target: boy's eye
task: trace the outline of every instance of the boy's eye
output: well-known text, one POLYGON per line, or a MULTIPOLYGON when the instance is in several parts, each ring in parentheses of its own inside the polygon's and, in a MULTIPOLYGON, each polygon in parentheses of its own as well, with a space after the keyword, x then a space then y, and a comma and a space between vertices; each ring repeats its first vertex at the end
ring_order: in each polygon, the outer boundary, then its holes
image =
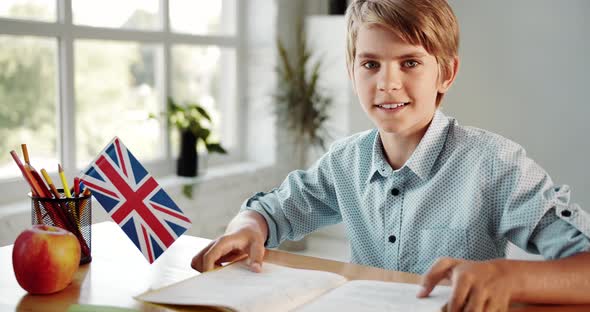
POLYGON ((372 61, 367 61, 369 62, 364 63, 362 66, 367 69, 374 69, 378 67, 380 65, 376 62, 372 61))
POLYGON ((412 60, 408 60, 408 61, 403 62, 403 66, 408 68, 412 68, 417 66, 418 65, 420 64, 416 61, 412 60))

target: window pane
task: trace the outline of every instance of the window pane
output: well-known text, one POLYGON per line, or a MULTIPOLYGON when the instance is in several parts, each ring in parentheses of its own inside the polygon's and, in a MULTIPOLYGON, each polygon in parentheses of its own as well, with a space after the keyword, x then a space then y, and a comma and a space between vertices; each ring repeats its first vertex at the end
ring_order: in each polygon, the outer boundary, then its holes
MULTIPOLYGON (((203 106, 210 113, 213 123, 212 140, 219 140, 225 148, 232 149, 235 145, 237 128, 235 127, 236 113, 236 56, 235 49, 229 48, 222 48, 215 46, 192 46, 181 45, 172 47, 172 93, 175 100, 180 103, 196 102, 203 106)), ((178 149, 178 141, 173 136, 172 144, 174 154, 178 149)))
POLYGON ((170 24, 173 31, 187 33, 202 35, 234 35, 236 32, 236 0, 170 0, 169 3, 170 24))
POLYGON ((161 159, 165 153, 160 125, 160 121, 148 118, 150 112, 158 115, 161 110, 159 104, 160 90, 156 86, 157 78, 156 65, 161 49, 155 46, 132 43, 80 40, 75 43, 76 131, 76 157, 79 167, 85 167, 114 136, 119 136, 140 161, 161 159))
POLYGON ((54 22, 56 21, 56 4, 55 0, 2 0, 0 3, 0 17, 35 20, 54 22))
POLYGON ((46 168, 52 171, 58 164, 57 145, 57 92, 56 82, 57 68, 56 60, 57 44, 55 39, 31 37, 0 36, 0 178, 14 177, 19 176, 20 172, 9 154, 9 150, 16 150, 21 157, 20 144, 26 143, 30 152, 31 162, 36 169, 46 168))
POLYGON ((117 0, 103 0, 99 1, 89 0, 72 0, 72 9, 73 19, 75 24, 92 26, 97 27, 104 27, 134 29, 144 29, 149 30, 160 29, 159 0, 127 0, 123 1, 117 0))

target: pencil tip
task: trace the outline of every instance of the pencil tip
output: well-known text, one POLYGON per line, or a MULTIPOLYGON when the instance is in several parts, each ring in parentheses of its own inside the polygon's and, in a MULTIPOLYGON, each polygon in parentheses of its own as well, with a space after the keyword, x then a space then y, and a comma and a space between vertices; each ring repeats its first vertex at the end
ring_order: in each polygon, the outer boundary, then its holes
POLYGON ((61 164, 58 164, 58 170, 59 172, 63 172, 63 168, 62 168, 61 164))

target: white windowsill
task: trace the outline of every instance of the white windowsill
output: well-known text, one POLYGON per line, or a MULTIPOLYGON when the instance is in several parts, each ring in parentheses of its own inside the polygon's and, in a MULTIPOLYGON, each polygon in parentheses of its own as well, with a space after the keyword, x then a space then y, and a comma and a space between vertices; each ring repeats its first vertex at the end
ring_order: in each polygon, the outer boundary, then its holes
MULTIPOLYGON (((240 162, 238 163, 222 165, 206 169, 203 175, 193 178, 181 177, 174 175, 165 176, 156 179, 161 186, 165 189, 188 184, 195 184, 213 181, 219 179, 238 175, 249 174, 259 170, 272 167, 272 165, 254 162, 240 162)), ((27 199, 1 205, 0 206, 0 219, 17 214, 29 213, 30 209, 30 200, 27 199)))
POLYGON ((201 183, 227 177, 244 174, 252 173, 262 169, 271 167, 271 165, 254 162, 241 162, 237 163, 229 164, 206 169, 203 175, 191 178, 187 177, 181 177, 174 175, 167 176, 157 179, 161 186, 165 189, 168 187, 181 185, 201 183))

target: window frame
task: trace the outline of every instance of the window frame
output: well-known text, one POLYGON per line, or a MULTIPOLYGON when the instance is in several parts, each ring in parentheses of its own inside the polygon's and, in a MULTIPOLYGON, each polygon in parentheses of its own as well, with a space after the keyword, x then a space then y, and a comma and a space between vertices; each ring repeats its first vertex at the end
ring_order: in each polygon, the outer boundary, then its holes
MULTIPOLYGON (((75 113, 74 41, 79 40, 102 40, 132 42, 143 44, 155 44, 161 47, 161 57, 157 58, 157 86, 161 89, 159 103, 161 110, 166 111, 166 99, 171 93, 171 48, 175 44, 197 46, 213 45, 223 48, 234 48, 236 54, 235 93, 236 125, 234 130, 236 144, 235 148, 228 151, 228 155, 211 154, 207 156, 206 166, 215 166, 244 160, 247 134, 247 121, 239 116, 246 116, 247 108, 244 100, 247 74, 246 56, 246 5, 244 1, 236 0, 236 28, 234 36, 198 35, 172 32, 169 13, 169 0, 159 0, 161 24, 159 30, 141 30, 97 27, 73 24, 72 0, 55 0, 57 7, 57 18, 55 22, 50 22, 0 17, 0 35, 41 37, 46 38, 54 38, 57 42, 57 88, 58 92, 57 107, 58 143, 57 141, 58 159, 66 170, 67 176, 76 176, 82 168, 76 168, 74 145, 66 142, 75 142, 75 113)), ((156 177, 174 174, 176 166, 171 147, 167 121, 162 121, 161 126, 164 137, 165 157, 160 160, 142 162, 150 173, 156 177)), ((25 198, 21 192, 25 185, 20 176, 9 178, 0 177, 0 204, 25 198)))

